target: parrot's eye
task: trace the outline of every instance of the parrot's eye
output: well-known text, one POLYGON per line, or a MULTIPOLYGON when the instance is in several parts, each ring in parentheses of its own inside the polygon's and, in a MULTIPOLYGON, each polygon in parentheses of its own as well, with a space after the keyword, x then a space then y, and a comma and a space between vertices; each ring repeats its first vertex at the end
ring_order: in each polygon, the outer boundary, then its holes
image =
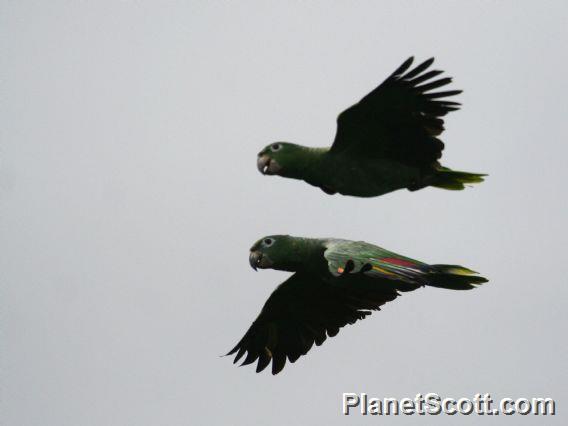
POLYGON ((274 242, 275 241, 271 238, 265 238, 263 242, 266 247, 271 246, 274 242))
POLYGON ((282 147, 283 146, 279 143, 275 143, 271 145, 270 149, 274 152, 275 152, 281 149, 282 147))

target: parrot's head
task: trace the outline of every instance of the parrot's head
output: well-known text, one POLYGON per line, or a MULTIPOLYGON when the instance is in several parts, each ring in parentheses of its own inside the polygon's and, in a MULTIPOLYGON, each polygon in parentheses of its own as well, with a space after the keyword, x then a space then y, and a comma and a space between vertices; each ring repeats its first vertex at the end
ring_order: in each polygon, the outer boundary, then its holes
POLYGON ((269 175, 277 175, 286 176, 297 164, 298 157, 301 153, 304 147, 295 144, 284 142, 274 142, 266 147, 258 153, 257 160, 257 168, 262 174, 269 175))
POLYGON ((249 259, 249 263, 254 270, 261 269, 274 269, 288 271, 296 271, 302 260, 299 254, 298 245, 300 239, 287 235, 270 235, 262 238, 253 244, 250 250, 249 259))

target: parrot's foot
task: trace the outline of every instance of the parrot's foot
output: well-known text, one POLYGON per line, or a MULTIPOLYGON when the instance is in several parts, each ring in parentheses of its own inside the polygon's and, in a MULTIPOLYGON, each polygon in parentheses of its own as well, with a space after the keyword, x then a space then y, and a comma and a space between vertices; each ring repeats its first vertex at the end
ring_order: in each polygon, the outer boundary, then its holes
POLYGON ((423 177, 412 181, 407 187, 408 190, 413 192, 424 188, 433 184, 433 176, 425 176, 423 177))
POLYGON ((338 192, 326 186, 320 186, 320 189, 327 194, 332 195, 336 194, 338 192))
POLYGON ((415 181, 414 181, 406 188, 411 192, 419 190, 427 186, 415 181))

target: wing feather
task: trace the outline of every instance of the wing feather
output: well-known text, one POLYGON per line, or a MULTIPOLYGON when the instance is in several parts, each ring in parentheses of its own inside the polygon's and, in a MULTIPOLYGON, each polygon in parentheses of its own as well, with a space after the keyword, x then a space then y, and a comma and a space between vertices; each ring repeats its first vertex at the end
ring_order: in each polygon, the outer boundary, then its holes
POLYGON ((380 85, 355 104, 341 113, 338 118, 337 131, 331 152, 354 156, 383 158, 418 167, 429 167, 441 157, 444 145, 437 137, 444 131, 444 122, 441 118, 449 112, 459 109, 460 104, 442 99, 460 94, 460 90, 437 92, 431 91, 447 85, 453 80, 449 77, 432 80, 443 72, 438 70, 425 71, 432 65, 434 58, 429 59, 407 72, 413 62, 413 58, 409 58, 380 85))
MULTIPOLYGON (((369 277, 403 282, 419 286, 425 283, 424 278, 430 271, 430 265, 389 251, 377 246, 361 241, 334 240, 329 243, 324 255, 328 262, 328 267, 331 274, 337 276, 344 274, 362 274, 369 277), (348 269, 344 266, 348 263, 353 266, 348 269)), ((398 289, 404 291, 406 287, 398 289)))
POLYGON ((395 288, 359 287, 348 280, 336 280, 338 284, 350 283, 346 285, 334 285, 313 274, 297 272, 277 288, 268 299, 259 315, 242 338, 227 355, 236 354, 235 362, 247 353, 242 365, 250 364, 258 360, 256 372, 263 371, 272 362, 272 374, 278 374, 284 367, 287 360, 294 362, 307 353, 314 345, 319 346, 328 338, 337 335, 342 327, 363 319, 386 302, 395 299, 398 294, 395 288))

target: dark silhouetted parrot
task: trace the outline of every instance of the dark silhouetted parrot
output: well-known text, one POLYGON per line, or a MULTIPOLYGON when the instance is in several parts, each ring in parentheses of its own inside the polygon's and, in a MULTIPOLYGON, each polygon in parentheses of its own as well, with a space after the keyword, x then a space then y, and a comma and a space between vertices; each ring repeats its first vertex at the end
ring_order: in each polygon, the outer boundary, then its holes
POLYGON ((431 92, 451 82, 449 77, 432 80, 443 71, 426 71, 433 62, 433 57, 407 72, 413 61, 412 57, 407 60, 386 80, 357 103, 338 115, 336 137, 331 147, 321 148, 308 147, 284 142, 271 143, 258 154, 257 167, 261 173, 303 180, 329 194, 339 194, 363 197, 373 197, 404 188, 413 191, 429 186, 451 190, 463 190, 465 184, 482 182, 485 174, 471 173, 451 170, 439 164, 444 145, 438 137, 444 130, 442 117, 451 111, 459 109, 460 103, 445 100, 449 97, 459 94, 460 90, 431 92))
POLYGON ((263 237, 251 247, 249 260, 252 268, 270 268, 294 273, 271 294, 261 311, 244 336, 227 355, 236 354, 235 363, 247 353, 242 365, 250 364, 258 360, 256 371, 260 372, 272 362, 272 374, 282 371, 287 359, 292 363, 310 350, 314 343, 319 346, 329 337, 335 336, 341 327, 363 319, 386 302, 394 300, 402 292, 414 290, 422 286, 429 286, 457 290, 466 290, 488 281, 475 272, 457 265, 431 265, 402 256, 366 242, 337 239, 315 239, 278 235, 263 237))

